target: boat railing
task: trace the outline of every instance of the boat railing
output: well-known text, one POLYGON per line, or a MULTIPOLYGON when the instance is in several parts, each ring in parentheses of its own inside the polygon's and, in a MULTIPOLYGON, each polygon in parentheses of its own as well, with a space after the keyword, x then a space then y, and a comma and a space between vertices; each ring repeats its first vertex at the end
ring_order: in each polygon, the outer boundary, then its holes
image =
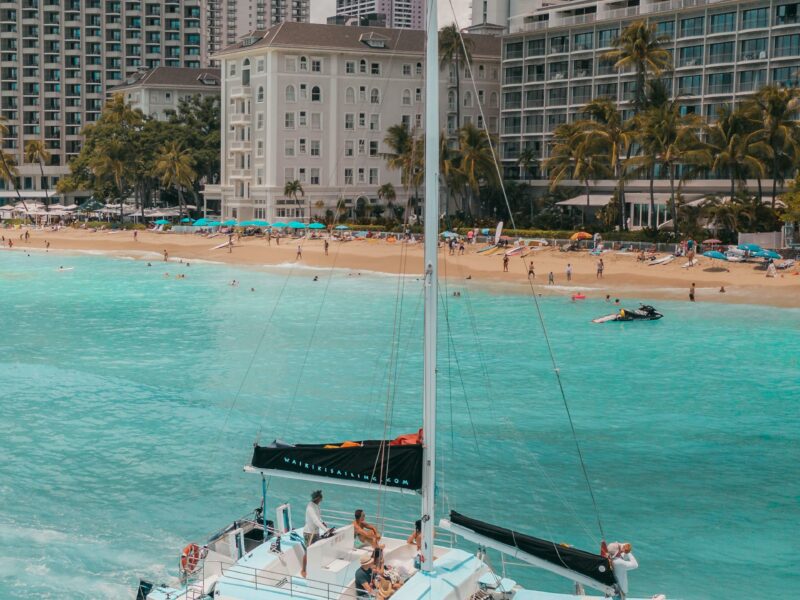
MULTIPOLYGON (((415 521, 391 518, 381 515, 374 518, 374 523, 383 537, 406 539, 415 531, 415 521)), ((354 513, 344 511, 328 509, 323 509, 323 519, 328 524, 338 528, 343 527, 352 523, 354 519, 354 513)), ((440 546, 447 547, 453 547, 455 542, 455 537, 452 533, 437 528, 435 531, 435 543, 440 546)))
POLYGON ((352 598, 357 598, 355 590, 349 585, 344 585, 306 578, 299 578, 286 573, 237 564, 231 565, 227 563, 212 561, 206 561, 198 574, 201 579, 205 579, 204 571, 209 570, 213 573, 219 573, 225 578, 226 582, 256 590, 277 589, 291 597, 311 598, 323 600, 334 600, 352 598))

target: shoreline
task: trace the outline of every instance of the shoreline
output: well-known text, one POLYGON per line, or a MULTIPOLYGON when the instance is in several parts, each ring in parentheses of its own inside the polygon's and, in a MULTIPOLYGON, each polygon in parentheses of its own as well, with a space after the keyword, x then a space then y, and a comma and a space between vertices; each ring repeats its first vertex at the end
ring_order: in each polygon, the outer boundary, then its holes
MULTIPOLYGON (((507 293, 531 293, 526 269, 531 261, 535 266, 534 287, 538 294, 569 297, 578 290, 590 298, 618 298, 622 301, 640 299, 688 301, 688 288, 693 281, 697 286, 697 301, 800 308, 800 269, 796 266, 769 279, 751 263, 728 263, 729 270, 722 269, 717 261, 698 256, 700 263, 692 268, 681 268, 686 260, 680 258, 667 265, 652 265, 638 262, 633 254, 610 251, 602 254, 605 266, 603 279, 596 278, 597 257, 585 251, 565 252, 549 248, 533 251, 524 258, 510 258, 507 272, 503 271, 502 254, 488 256, 475 253, 480 246, 467 246, 465 255, 450 255, 446 247, 439 254, 439 275, 451 286, 459 280, 507 293), (566 271, 568 263, 573 267, 572 281, 567 282, 566 271), (555 285, 546 285, 551 270, 555 277, 555 285), (723 285, 726 293, 718 292, 723 285)), ((167 251, 171 263, 177 260, 273 268, 294 268, 364 272, 380 275, 417 277, 422 273, 422 244, 394 244, 379 240, 330 241, 329 254, 325 255, 322 239, 283 238, 279 246, 274 239, 269 246, 264 238, 243 238, 234 244, 233 251, 212 248, 226 240, 226 236, 207 237, 195 234, 180 234, 139 231, 137 241, 130 230, 116 233, 65 228, 57 231, 32 229, 27 242, 18 238, 26 229, 0 230, 0 234, 14 242, 12 252, 25 251, 45 252, 48 240, 51 252, 74 251, 87 254, 125 257, 154 263, 163 262, 163 251, 167 251), (301 260, 296 260, 298 245, 302 253, 301 260)), ((9 251, 6 241, 2 249, 9 251)))

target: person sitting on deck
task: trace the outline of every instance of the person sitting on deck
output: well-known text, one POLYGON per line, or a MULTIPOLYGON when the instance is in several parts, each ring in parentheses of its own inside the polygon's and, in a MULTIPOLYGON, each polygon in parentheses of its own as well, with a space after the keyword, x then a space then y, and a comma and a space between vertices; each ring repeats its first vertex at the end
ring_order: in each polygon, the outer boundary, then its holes
POLYGON ((371 567, 373 564, 373 556, 370 554, 362 557, 360 567, 356 570, 355 577, 356 598, 369 598, 373 596, 375 591, 374 584, 374 575, 371 567))
POLYGON ((415 529, 413 533, 408 537, 407 542, 409 544, 416 544, 417 550, 421 550, 421 543, 422 539, 421 530, 421 520, 417 520, 415 523, 415 529))
POLYGON ((608 545, 608 557, 611 562, 615 577, 618 583, 622 599, 626 598, 628 591, 628 581, 627 572, 638 568, 638 563, 631 552, 632 548, 631 543, 623 543, 615 542, 608 545))
POLYGON ((376 527, 366 522, 365 513, 363 509, 357 509, 354 514, 355 518, 353 522, 355 540, 363 545, 369 545, 374 548, 378 548, 382 547, 379 543, 381 535, 376 527))

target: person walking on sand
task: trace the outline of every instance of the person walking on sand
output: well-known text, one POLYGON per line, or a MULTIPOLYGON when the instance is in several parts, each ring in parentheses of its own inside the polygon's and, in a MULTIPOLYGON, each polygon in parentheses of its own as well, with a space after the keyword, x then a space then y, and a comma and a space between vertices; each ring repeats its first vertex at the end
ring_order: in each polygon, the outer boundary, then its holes
POLYGON ((696 291, 695 283, 692 283, 689 290, 689 298, 691 302, 695 302, 695 289, 696 291))
POLYGON ((49 252, 50 243, 49 241, 45 241, 46 248, 46 252, 49 252))
POLYGON ((168 261, 168 252, 165 248, 163 251, 163 261, 166 262, 168 261))
POLYGON ((503 270, 504 272, 508 272, 509 258, 507 255, 504 255, 503 260, 503 270))
POLYGON ((550 270, 548 277, 548 285, 554 285, 554 273, 551 271, 550 270))
POLYGON ((529 264, 528 271, 528 279, 531 280, 535 278, 535 274, 534 265, 532 262, 529 264))
POLYGON ((598 261, 597 266, 597 272, 596 276, 598 279, 603 277, 604 264, 602 259, 601 257, 598 261))
POLYGON ((134 229, 133 234, 133 238, 134 242, 137 242, 138 240, 138 231, 134 229))
POLYGON ((569 282, 571 281, 572 273, 572 268, 571 263, 568 263, 567 267, 566 268, 566 273, 567 281, 569 282))
POLYGON ((302 250, 301 245, 297 245, 296 261, 302 259, 302 250))
POLYGON ((324 252, 325 256, 328 256, 329 250, 329 242, 326 238, 326 240, 324 240, 324 252))
POLYGON ((271 246, 271 232, 269 229, 266 234, 266 238, 269 246, 271 246))

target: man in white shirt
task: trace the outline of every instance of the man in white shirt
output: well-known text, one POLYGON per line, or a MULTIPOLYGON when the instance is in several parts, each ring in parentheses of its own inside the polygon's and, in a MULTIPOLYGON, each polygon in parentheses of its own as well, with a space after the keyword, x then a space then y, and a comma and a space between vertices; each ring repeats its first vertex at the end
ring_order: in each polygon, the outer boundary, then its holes
POLYGON ((639 566, 637 561, 631 552, 632 547, 630 543, 613 543, 608 545, 608 555, 611 560, 614 574, 619 586, 623 600, 627 596, 628 590, 628 581, 627 572, 635 569, 639 566))
MULTIPOLYGON (((321 513, 320 504, 323 498, 321 490, 317 490, 311 493, 311 501, 307 504, 305 516, 305 523, 303 531, 305 541, 306 549, 319 539, 320 530, 326 530, 327 526, 321 518, 321 513)), ((306 577, 306 570, 307 556, 304 554, 302 571, 301 573, 302 577, 306 577)))

